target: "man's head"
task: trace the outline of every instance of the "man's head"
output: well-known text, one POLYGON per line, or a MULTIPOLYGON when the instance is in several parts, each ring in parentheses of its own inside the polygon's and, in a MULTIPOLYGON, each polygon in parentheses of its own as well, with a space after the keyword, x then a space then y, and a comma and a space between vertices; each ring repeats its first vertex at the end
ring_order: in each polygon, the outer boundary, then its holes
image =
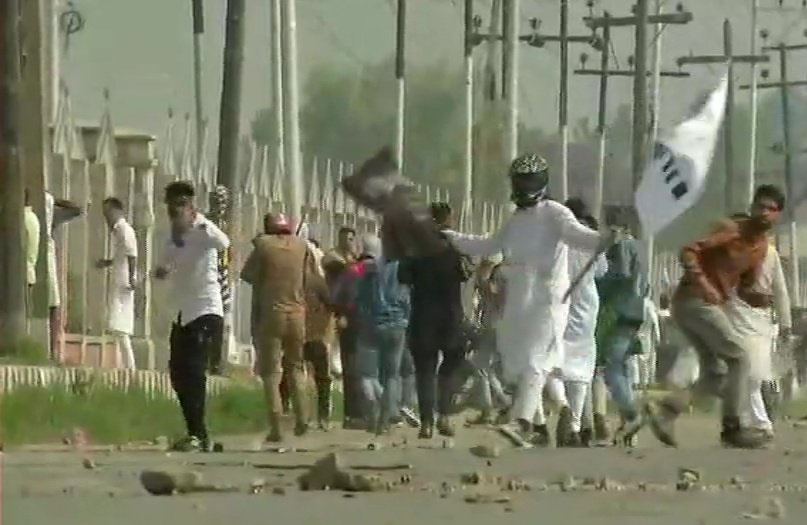
POLYGON ((294 232, 294 228, 290 219, 284 213, 273 213, 269 212, 264 217, 264 232, 268 235, 289 235, 294 232))
POLYGON ((380 238, 373 234, 363 234, 360 240, 360 259, 376 259, 382 256, 382 247, 380 238))
POLYGON ((192 224, 196 214, 196 209, 194 200, 195 196, 195 191, 192 185, 185 181, 176 181, 166 186, 165 191, 164 201, 169 219, 173 227, 181 229, 187 229, 192 224))
POLYGON ((782 191, 777 187, 773 185, 762 185, 757 188, 751 206, 751 215, 754 220, 759 222, 763 226, 772 227, 778 222, 785 207, 785 197, 782 191))
POLYGON ((453 225, 453 212, 451 206, 446 202, 435 202, 431 204, 431 214, 434 221, 439 227, 451 228, 453 225))
POLYGON ((340 251, 348 253, 355 253, 355 239, 356 233, 354 229, 346 226, 341 226, 338 232, 338 243, 337 247, 340 251))
POLYGON ((549 178, 548 166, 546 161, 538 155, 532 154, 526 154, 517 158, 512 162, 508 174, 511 185, 511 201, 519 208, 528 208, 533 207, 546 197, 549 178))
POLYGON ((102 204, 102 212, 107 223, 111 228, 124 214, 124 207, 122 201, 115 197, 107 197, 102 204))

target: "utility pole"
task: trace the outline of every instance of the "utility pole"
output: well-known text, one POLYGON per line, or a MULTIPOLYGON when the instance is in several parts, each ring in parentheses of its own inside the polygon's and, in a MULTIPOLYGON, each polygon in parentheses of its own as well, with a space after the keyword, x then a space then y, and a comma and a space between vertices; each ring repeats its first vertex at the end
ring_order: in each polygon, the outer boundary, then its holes
MULTIPOLYGON (((224 186, 232 193, 235 189, 237 178, 241 110, 244 44, 246 5, 244 0, 228 0, 227 7, 224 55, 219 130, 219 145, 216 183, 224 186)), ((227 210, 225 221, 229 221, 231 210, 227 210)))
MULTIPOLYGON (((645 165, 647 117, 647 97, 646 89, 648 73, 647 62, 647 25, 684 25, 692 21, 693 15, 681 7, 675 12, 649 15, 648 0, 638 0, 634 7, 632 16, 622 17, 614 17, 607 13, 600 17, 590 16, 584 18, 586 25, 593 30, 600 29, 609 30, 609 41, 603 52, 608 53, 610 46, 610 29, 616 27, 635 27, 635 47, 633 59, 629 60, 633 68, 628 70, 587 70, 583 68, 576 71, 576 74, 601 76, 601 102, 605 105, 605 96, 602 92, 603 85, 608 86, 602 79, 602 75, 609 76, 624 76, 633 78, 634 96, 632 158, 633 188, 637 188, 645 165)), ((657 76, 681 78, 690 75, 680 72, 660 72, 657 76)), ((604 109, 601 109, 602 118, 604 118, 604 109)))
POLYGON ((465 123, 463 177, 463 202, 467 207, 466 211, 471 217, 473 208, 473 145, 474 105, 474 64, 473 51, 475 43, 475 34, 473 0, 465 0, 464 11, 464 58, 465 88, 465 123))
MULTIPOLYGON (((745 195, 742 201, 747 204, 751 203, 755 189, 756 183, 756 137, 758 117, 758 90, 757 67, 757 63, 750 63, 750 69, 751 82, 750 87, 750 119, 749 169, 745 195)), ((751 16, 750 55, 756 55, 758 51, 757 34, 758 36, 758 22, 759 0, 751 0, 751 16)))
POLYGON ((271 59, 273 75, 272 82, 272 92, 276 135, 275 154, 279 171, 276 176, 284 177, 285 171, 284 153, 285 149, 284 130, 284 120, 283 77, 282 40, 282 28, 281 0, 271 0, 270 23, 270 30, 272 41, 272 52, 271 59))
POLYGON ((281 32, 283 40, 283 80, 284 124, 285 166, 289 191, 289 215, 300 223, 302 219, 303 190, 302 185, 302 167, 300 145, 297 54, 296 17, 296 0, 282 0, 281 32))
POLYGON ((395 72, 397 91, 396 145, 395 150, 396 159, 399 169, 403 173, 404 149, 405 115, 405 53, 406 31, 406 0, 398 0, 397 9, 396 32, 396 49, 395 72))
POLYGON ((10 351, 26 334, 26 303, 25 298, 26 278, 23 233, 24 226, 23 211, 24 173, 21 167, 20 150, 21 142, 18 133, 21 118, 20 21, 19 4, 17 0, 0 0, 0 134, 0 171, 3 175, 3 182, 0 186, 0 272, 0 344, 10 351))
POLYGON ((725 19, 723 25, 723 55, 684 56, 677 60, 678 66, 691 65, 697 65, 728 64, 728 80, 727 99, 723 127, 724 162, 725 168, 724 191, 724 204, 726 214, 731 213, 734 201, 732 194, 737 184, 733 158, 733 138, 732 134, 735 85, 734 78, 734 65, 739 64, 757 64, 770 61, 770 57, 766 55, 733 55, 732 33, 730 21, 725 19))
POLYGON ((634 82, 633 86, 634 96, 632 155, 632 168, 634 189, 638 186, 645 164, 647 117, 647 94, 646 89, 648 72, 647 61, 647 28, 648 24, 659 25, 684 25, 692 21, 693 17, 691 12, 684 11, 679 4, 677 12, 654 15, 649 15, 648 0, 637 0, 632 16, 622 17, 607 16, 603 17, 585 17, 584 21, 589 28, 596 29, 606 27, 631 27, 635 28, 634 71, 625 74, 633 77, 634 82))
POLYGON ((598 50, 602 41, 593 33, 586 35, 569 35, 568 26, 568 0, 560 0, 560 31, 558 35, 544 35, 539 32, 541 22, 534 18, 530 20, 532 33, 521 37, 522 41, 535 48, 543 48, 547 42, 558 42, 560 46, 560 74, 558 120, 558 130, 561 140, 561 161, 560 180, 558 185, 550 183, 550 188, 555 187, 559 189, 557 196, 561 201, 565 201, 569 196, 568 165, 568 106, 569 72, 568 61, 570 43, 586 43, 598 50))
MULTIPOLYGON (((603 195, 607 136, 607 126, 606 122, 607 110, 607 90, 609 86, 608 79, 612 77, 635 77, 637 73, 635 69, 610 69, 609 60, 610 38, 610 26, 606 25, 603 29, 602 39, 604 44, 601 55, 600 69, 586 69, 585 66, 588 60, 588 55, 584 53, 580 55, 581 68, 575 70, 574 74, 599 77, 599 100, 597 129, 599 137, 599 158, 594 202, 593 206, 597 217, 603 218, 604 199, 603 195)), ((666 71, 658 70, 658 76, 668 78, 686 78, 690 76, 689 72, 675 71, 666 71)), ((605 17, 610 16, 606 12, 605 17)), ((648 72, 644 73, 649 76, 648 72)))
POLYGON ((504 75, 503 90, 505 99, 507 103, 505 136, 505 154, 509 165, 518 155, 518 121, 519 117, 518 106, 518 96, 519 38, 518 25, 520 9, 520 0, 503 0, 503 17, 504 59, 503 63, 504 75))
MULTIPOLYGON (((242 89, 242 79, 246 6, 244 0, 228 0, 226 18, 225 41, 219 127, 219 144, 216 180, 217 185, 227 188, 227 195, 221 195, 216 191, 210 192, 209 199, 212 218, 232 239, 233 231, 233 194, 236 189, 238 164, 242 89)), ((230 270, 232 247, 219 253, 218 268, 225 313, 223 348, 216 350, 220 353, 211 360, 220 364, 232 340, 233 328, 231 305, 232 301, 232 276, 230 270)))
MULTIPOLYGON (((787 198, 794 205, 796 200, 792 159, 791 127, 789 109, 789 89, 794 87, 807 86, 807 81, 797 81, 789 80, 788 69, 788 52, 807 50, 807 44, 788 45, 784 43, 762 47, 762 52, 777 52, 779 60, 780 81, 757 83, 757 89, 779 89, 781 101, 783 136, 782 150, 784 157, 784 172, 787 198)), ((800 306, 800 279, 796 221, 795 214, 791 212, 789 224, 789 242, 788 267, 791 303, 795 306, 800 306)), ((768 78, 768 71, 762 71, 763 78, 768 78)), ((750 89, 751 85, 743 85, 739 89, 750 89)), ((767 31, 762 34, 763 39, 767 38, 767 31)))
POLYGON ((203 0, 191 0, 192 4, 193 34, 193 50, 195 113, 196 135, 196 147, 195 151, 196 163, 195 169, 198 172, 202 163, 204 134, 203 128, 205 118, 203 108, 202 75, 202 41, 205 29, 204 20, 204 9, 203 0))

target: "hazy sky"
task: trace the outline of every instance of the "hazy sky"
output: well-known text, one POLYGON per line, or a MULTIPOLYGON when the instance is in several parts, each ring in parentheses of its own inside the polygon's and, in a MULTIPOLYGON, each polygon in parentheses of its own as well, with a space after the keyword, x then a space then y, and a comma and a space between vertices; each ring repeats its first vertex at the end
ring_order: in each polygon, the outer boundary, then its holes
MULTIPOLYGON (((73 37, 64 67, 78 118, 96 120, 101 114, 103 88, 111 90, 114 123, 160 134, 165 127, 167 107, 173 107, 179 116, 193 109, 192 48, 190 0, 73 0, 86 17, 86 29, 73 37)), ((301 88, 312 66, 326 62, 360 73, 362 66, 382 60, 394 51, 394 0, 298 0, 299 63, 301 88)), ((683 4, 696 15, 693 24, 668 27, 663 34, 663 63, 674 69, 674 58, 690 52, 716 54, 722 52, 721 24, 727 16, 734 26, 733 43, 738 52, 749 53, 751 0, 690 0, 683 4)), ((462 0, 409 0, 407 59, 411 64, 441 61, 460 69, 462 61, 462 0)), ((559 53, 556 45, 540 49, 520 47, 520 98, 525 120, 551 130, 556 124, 559 53)), ((256 111, 270 103, 269 0, 246 0, 248 9, 244 82, 243 117, 247 122, 256 111)), ((204 39, 205 106, 213 124, 217 124, 226 0, 205 0, 207 29, 204 39)), ((662 125, 678 119, 699 91, 718 81, 719 68, 693 66, 690 80, 666 79, 662 87, 662 125)), ((778 0, 761 0, 760 26, 770 30, 772 43, 785 36, 790 43, 805 42, 806 12, 800 10, 801 0, 784 0, 795 9, 785 13, 763 9, 778 6, 778 0)), ((574 76, 571 81, 570 119, 596 115, 597 78, 574 76)), ((541 18, 545 32, 557 33, 560 0, 521 0, 521 30, 527 31, 530 16, 541 18)), ((614 78, 609 99, 611 111, 631 99, 631 81, 626 78, 614 78)), ((632 30, 614 29, 615 51, 623 68, 632 50, 632 30)), ((587 13, 586 0, 571 0, 571 32, 586 31, 581 19, 587 13)), ((627 15, 633 0, 599 0, 596 8, 607 9, 615 16, 627 15)), ((807 62, 807 52, 792 58, 793 75, 803 76, 807 62)), ((596 65, 595 51, 574 44, 570 53, 574 67, 582 50, 592 56, 591 67, 596 65)), ((479 13, 488 22, 491 0, 475 0, 479 13)), ((748 68, 737 67, 738 80, 748 80, 748 68)), ((395 93, 390 93, 390 111, 394 112, 395 93)), ((675 2, 666 0, 666 10, 673 10, 675 2)), ((462 85, 457 83, 457 97, 463 96, 462 85)), ((739 100, 747 99, 747 92, 738 92, 739 100)), ((778 68, 772 67, 773 75, 778 75, 778 68)))

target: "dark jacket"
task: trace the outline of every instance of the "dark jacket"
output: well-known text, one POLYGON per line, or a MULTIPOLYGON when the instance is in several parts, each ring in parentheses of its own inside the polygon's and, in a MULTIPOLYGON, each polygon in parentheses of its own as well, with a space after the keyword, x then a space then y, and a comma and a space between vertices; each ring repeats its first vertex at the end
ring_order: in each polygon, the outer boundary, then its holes
POLYGON ((370 261, 366 263, 364 276, 358 281, 357 300, 360 323, 365 326, 380 329, 406 328, 408 324, 410 311, 410 296, 408 287, 399 282, 397 276, 399 263, 395 261, 385 261, 370 261))
POLYGON ((416 258, 406 258, 401 261, 398 271, 398 277, 400 282, 411 286, 412 319, 413 323, 422 316, 437 322, 461 323, 463 319, 463 309, 461 297, 462 284, 469 278, 469 272, 466 266, 466 260, 455 250, 448 248, 436 255, 416 258))

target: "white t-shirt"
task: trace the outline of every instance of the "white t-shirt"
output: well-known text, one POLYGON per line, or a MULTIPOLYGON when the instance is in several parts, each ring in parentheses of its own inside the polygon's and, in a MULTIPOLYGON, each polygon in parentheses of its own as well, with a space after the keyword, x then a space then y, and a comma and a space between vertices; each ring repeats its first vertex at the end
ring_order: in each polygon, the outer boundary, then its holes
POLYGON ((226 234, 213 223, 199 213, 191 228, 182 236, 183 246, 176 246, 170 234, 166 239, 161 266, 170 270, 174 288, 174 296, 178 306, 182 324, 185 325, 204 315, 210 314, 224 317, 223 306, 218 267, 218 252, 229 247, 230 241, 226 234))

